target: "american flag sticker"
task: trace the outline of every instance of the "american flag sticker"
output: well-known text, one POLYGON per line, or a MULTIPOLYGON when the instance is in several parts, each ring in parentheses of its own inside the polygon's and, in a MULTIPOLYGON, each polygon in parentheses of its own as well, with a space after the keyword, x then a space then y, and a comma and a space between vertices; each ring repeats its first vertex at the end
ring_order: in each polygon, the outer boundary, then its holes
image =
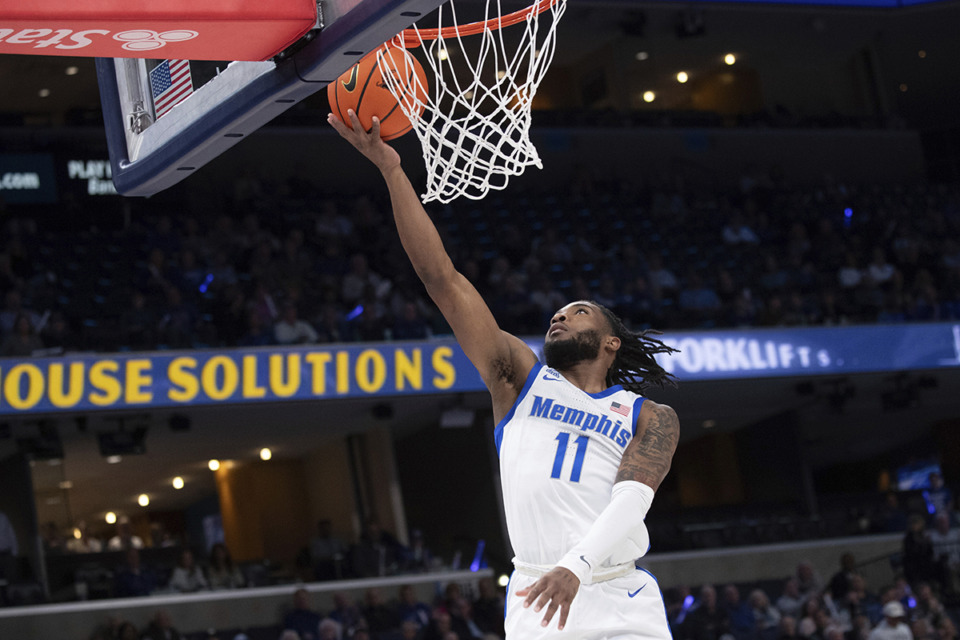
POLYGON ((154 100, 155 113, 157 118, 161 117, 176 105, 188 97, 193 91, 192 79, 188 60, 165 60, 155 67, 150 73, 150 85, 154 100))
POLYGON ((615 412, 624 416, 629 416, 630 408, 621 404, 617 402, 612 402, 610 409, 615 412))

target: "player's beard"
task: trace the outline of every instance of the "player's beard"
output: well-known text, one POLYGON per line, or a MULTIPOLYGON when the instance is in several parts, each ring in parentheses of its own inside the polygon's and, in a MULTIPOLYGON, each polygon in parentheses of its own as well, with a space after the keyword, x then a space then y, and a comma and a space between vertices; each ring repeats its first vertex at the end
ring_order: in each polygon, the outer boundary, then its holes
POLYGON ((597 330, 583 330, 571 338, 546 342, 544 346, 544 356, 547 366, 559 371, 567 370, 582 362, 596 359, 599 355, 601 343, 601 336, 597 330))

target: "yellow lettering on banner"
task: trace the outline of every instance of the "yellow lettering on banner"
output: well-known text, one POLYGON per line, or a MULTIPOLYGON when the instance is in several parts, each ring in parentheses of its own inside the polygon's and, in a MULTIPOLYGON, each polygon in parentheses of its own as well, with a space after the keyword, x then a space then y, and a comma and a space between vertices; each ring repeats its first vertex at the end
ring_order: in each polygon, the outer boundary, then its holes
POLYGON ((44 377, 39 368, 32 364, 23 363, 11 368, 4 382, 4 394, 9 405, 15 409, 26 410, 35 406, 40 400, 44 392, 44 377), (21 395, 21 379, 25 374, 27 378, 27 385, 26 394, 21 395))
POLYGON ((119 366, 117 362, 112 360, 104 360, 93 363, 90 370, 90 385, 98 391, 90 394, 89 399, 92 404, 99 406, 107 406, 115 403, 121 397, 121 385, 117 378, 112 375, 119 371, 119 366))
POLYGON ((149 387, 153 382, 152 376, 147 374, 152 368, 152 361, 148 359, 131 359, 126 362, 125 397, 126 404, 142 404, 151 402, 153 399, 153 393, 149 390, 144 390, 144 387, 149 387))
POLYGON ((349 353, 341 351, 336 353, 336 392, 343 395, 349 391, 349 353))
POLYGON ((286 382, 284 382, 283 368, 284 356, 280 354, 270 355, 269 370, 270 387, 274 394, 281 397, 289 397, 294 395, 300 387, 301 379, 300 358, 299 354, 288 354, 286 357, 287 372, 286 373, 286 382))
POLYGON ((329 364, 332 358, 330 353, 322 352, 320 353, 314 352, 308 353, 305 357, 306 361, 311 364, 312 390, 313 395, 324 395, 326 391, 325 379, 326 381, 326 365, 329 364))
POLYGON ((51 404, 58 408, 70 408, 79 403, 84 391, 84 362, 71 362, 69 366, 69 381, 65 392, 64 387, 64 363, 51 363, 48 372, 48 394, 51 404))
POLYGON ((243 399, 248 399, 263 398, 266 394, 266 388, 257 385, 257 357, 254 355, 245 355, 243 358, 243 372, 242 395, 243 399))
POLYGON ((179 357, 172 360, 168 367, 167 377, 172 386, 168 393, 168 398, 176 402, 190 402, 196 397, 199 391, 199 383, 194 371, 197 366, 197 359, 190 357, 179 357))
POLYGON ((204 366, 201 373, 201 379, 202 387, 207 396, 214 400, 223 400, 229 397, 236 391, 239 380, 239 373, 235 361, 225 356, 214 356, 204 366), (223 369, 223 382, 221 387, 217 387, 217 373, 219 369, 223 369))
POLYGON ((439 347, 433 352, 432 359, 432 365, 434 370, 437 375, 432 379, 433 386, 438 389, 448 389, 454 384, 456 376, 455 369, 450 360, 453 354, 452 348, 447 347, 439 347))
POLYGON ((362 351, 357 359, 355 369, 358 386, 364 391, 368 393, 375 393, 381 389, 386 379, 386 363, 382 355, 378 351, 371 349, 362 351))
POLYGON ((394 356, 395 364, 395 389, 399 391, 404 389, 408 382, 410 387, 418 390, 422 388, 423 377, 422 370, 422 350, 418 348, 413 350, 412 359, 401 349, 397 349, 394 356))

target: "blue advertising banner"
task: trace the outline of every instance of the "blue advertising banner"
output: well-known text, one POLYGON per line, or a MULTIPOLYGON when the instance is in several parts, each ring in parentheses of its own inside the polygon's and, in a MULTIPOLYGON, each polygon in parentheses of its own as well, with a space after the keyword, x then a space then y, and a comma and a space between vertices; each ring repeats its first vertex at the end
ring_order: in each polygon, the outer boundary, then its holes
POLYGON ((663 367, 682 380, 708 380, 826 374, 835 375, 841 374, 930 369, 960 366, 960 324, 939 323, 927 324, 783 329, 752 329, 664 335, 663 341, 681 352, 657 359, 663 367))
MULTIPOLYGON (((485 389, 479 375, 453 340, 423 342, 290 347, 72 356, 28 359, 0 359, 0 415, 166 407, 271 401, 285 401, 478 391, 485 389)), ((960 367, 960 324, 939 323, 918 325, 767 329, 672 333, 662 338, 681 352, 660 358, 661 364, 681 381, 844 374, 960 367)), ((543 339, 527 339, 530 347, 539 354, 543 339)))
POLYGON ((483 389, 481 378, 454 341, 336 346, 279 347, 274 349, 169 352, 73 356, 31 359, 0 359, 0 415, 47 412, 143 408, 254 402, 422 394, 483 389))

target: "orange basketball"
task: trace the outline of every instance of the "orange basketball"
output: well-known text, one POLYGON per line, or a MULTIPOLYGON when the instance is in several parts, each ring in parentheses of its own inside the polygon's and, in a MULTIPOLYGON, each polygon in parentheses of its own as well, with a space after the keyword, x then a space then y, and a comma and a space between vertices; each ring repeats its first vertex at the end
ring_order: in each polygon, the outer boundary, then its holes
MULTIPOLYGON (((377 55, 382 49, 377 49, 363 58, 354 66, 329 85, 327 91, 331 109, 343 122, 349 125, 347 110, 352 108, 356 113, 361 124, 368 132, 372 124, 372 117, 377 116, 381 123, 381 139, 392 140, 410 131, 412 125, 386 84, 377 61, 377 55)), ((383 65, 386 71, 396 78, 404 96, 416 96, 419 103, 419 114, 423 112, 426 95, 427 79, 421 64, 405 49, 391 47, 384 52, 383 65)))

